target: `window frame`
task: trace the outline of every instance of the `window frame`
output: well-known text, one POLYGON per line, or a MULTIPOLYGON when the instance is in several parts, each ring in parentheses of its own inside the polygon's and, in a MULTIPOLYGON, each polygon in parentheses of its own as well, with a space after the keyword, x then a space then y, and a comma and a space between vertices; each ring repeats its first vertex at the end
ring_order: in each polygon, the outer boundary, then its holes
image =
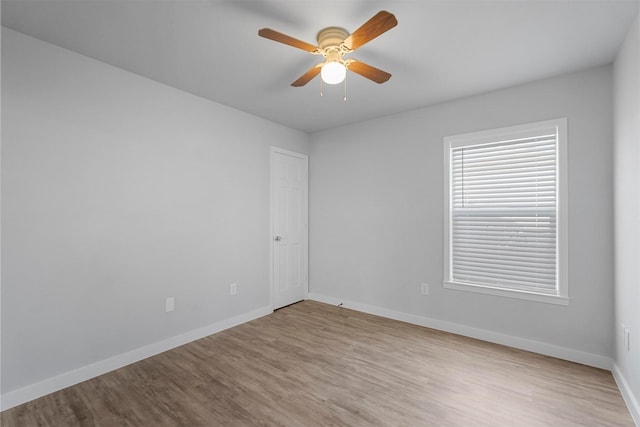
POLYGON ((444 260, 443 288, 470 292, 563 305, 569 305, 568 260, 568 204, 567 181, 568 172, 567 149, 567 118, 561 118, 549 120, 449 136, 443 137, 444 160, 444 260), (534 136, 543 129, 555 128, 557 133, 556 150, 556 218, 557 222, 556 241, 556 294, 546 294, 481 284, 460 283, 453 280, 452 261, 452 226, 451 222, 453 202, 451 159, 451 152, 453 148, 491 143, 534 136))

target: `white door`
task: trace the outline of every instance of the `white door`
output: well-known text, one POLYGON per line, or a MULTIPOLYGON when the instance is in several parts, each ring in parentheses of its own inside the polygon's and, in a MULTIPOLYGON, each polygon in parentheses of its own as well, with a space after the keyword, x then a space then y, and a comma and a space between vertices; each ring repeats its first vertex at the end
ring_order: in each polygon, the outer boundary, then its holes
POLYGON ((271 227, 272 251, 272 293, 273 308, 276 309, 305 299, 307 291, 308 275, 308 229, 307 225, 308 197, 308 156, 272 147, 271 154, 271 193, 272 215, 271 227))

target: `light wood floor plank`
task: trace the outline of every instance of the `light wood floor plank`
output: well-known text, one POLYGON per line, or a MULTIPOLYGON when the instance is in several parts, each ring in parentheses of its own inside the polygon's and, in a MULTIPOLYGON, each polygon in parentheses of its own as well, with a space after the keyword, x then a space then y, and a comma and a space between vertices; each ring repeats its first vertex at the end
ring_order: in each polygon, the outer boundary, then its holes
POLYGON ((634 426, 610 372, 528 352, 310 301, 306 301, 277 311, 272 314, 161 354, 0 413, 1 426, 264 426, 470 426, 634 426))

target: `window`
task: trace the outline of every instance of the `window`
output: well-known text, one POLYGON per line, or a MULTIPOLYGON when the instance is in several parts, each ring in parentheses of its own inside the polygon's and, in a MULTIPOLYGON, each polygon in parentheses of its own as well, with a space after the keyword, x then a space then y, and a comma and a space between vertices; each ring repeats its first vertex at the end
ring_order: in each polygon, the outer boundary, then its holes
POLYGON ((444 287, 449 288, 568 305, 566 217, 566 118, 448 137, 444 137, 446 198, 445 207, 445 260, 444 287))

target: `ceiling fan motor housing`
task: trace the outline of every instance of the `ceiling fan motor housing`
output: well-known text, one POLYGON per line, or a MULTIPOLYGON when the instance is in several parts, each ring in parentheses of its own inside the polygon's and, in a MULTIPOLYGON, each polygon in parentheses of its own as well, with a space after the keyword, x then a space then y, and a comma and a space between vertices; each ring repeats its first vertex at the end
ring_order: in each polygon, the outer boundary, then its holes
POLYGON ((320 49, 324 50, 332 47, 339 48, 343 41, 349 36, 349 32, 343 28, 337 27, 328 27, 318 32, 317 36, 318 46, 320 49))

